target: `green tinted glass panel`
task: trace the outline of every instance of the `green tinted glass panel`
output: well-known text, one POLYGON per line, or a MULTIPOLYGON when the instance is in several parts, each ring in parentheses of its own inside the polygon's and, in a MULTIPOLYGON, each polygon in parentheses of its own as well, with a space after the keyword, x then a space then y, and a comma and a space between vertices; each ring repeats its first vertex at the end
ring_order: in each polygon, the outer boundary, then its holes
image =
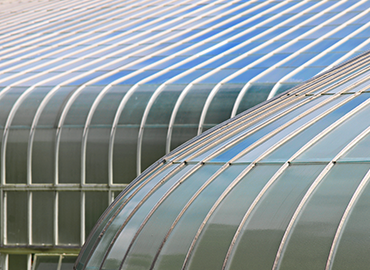
POLYGON ((142 116, 147 105, 153 93, 157 89, 157 85, 141 85, 136 88, 134 92, 128 100, 123 109, 120 116, 118 124, 120 125, 141 124, 142 116))
POLYGON ((222 122, 230 118, 233 107, 236 99, 238 95, 244 84, 223 84, 220 88, 214 97, 211 103, 207 112, 206 117, 204 121, 205 124, 210 124, 214 125, 222 122))
POLYGON ((36 87, 36 88, 32 90, 32 92, 28 94, 28 95, 22 102, 15 114, 12 122, 12 126, 29 126, 31 125, 36 112, 39 106, 43 99, 46 95, 51 89, 50 87, 36 87))
POLYGON ((72 256, 66 256, 62 258, 62 262, 60 270, 68 270, 73 269, 74 264, 77 258, 78 257, 72 256))
POLYGON ((245 167, 244 165, 232 165, 210 183, 199 195, 189 207, 176 225, 164 244, 163 248, 159 249, 156 253, 150 253, 155 250, 149 250, 146 256, 155 259, 157 254, 159 254, 158 262, 155 269, 180 269, 192 241, 205 217, 215 202, 223 192, 245 167))
POLYGON ((38 126, 46 126, 53 127, 57 126, 61 113, 68 100, 73 93, 76 89, 76 87, 65 86, 61 86, 51 97, 48 101, 44 109, 43 109, 38 122, 38 126))
POLYGON ((28 241, 28 235, 27 231, 28 226, 27 217, 28 212, 27 208, 28 202, 28 196, 27 192, 6 192, 7 200, 7 218, 6 216, 7 224, 7 240, 9 244, 14 244, 19 243, 26 244, 28 241))
POLYGON ((56 129, 41 128, 37 128, 35 131, 32 149, 32 183, 53 183, 55 176, 55 149, 56 129))
MULTIPOLYGON (((370 258, 368 255, 368 251, 370 248, 370 243, 368 240, 370 236, 369 224, 370 220, 370 186, 367 179, 367 184, 365 188, 354 205, 352 206, 350 214, 341 232, 341 235, 339 239, 339 243, 333 258, 333 269, 339 270, 350 269, 366 269, 370 264, 370 258)), ((350 172, 353 172, 352 168, 350 172)))
POLYGON ((108 205, 108 193, 106 192, 85 192, 85 233, 86 233, 85 237, 87 238, 97 221, 108 205))
POLYGON ((19 254, 9 254, 8 260, 8 269, 10 270, 27 269, 27 264, 28 266, 27 260, 28 262, 27 255, 19 254))
POLYGON ((206 84, 204 85, 198 84, 192 86, 190 90, 186 95, 182 102, 176 115, 175 124, 179 124, 183 125, 185 124, 189 125, 190 124, 194 124, 198 125, 201 113, 205 102, 209 94, 215 85, 211 84, 206 84))
POLYGON ((18 129, 10 129, 9 131, 7 148, 6 149, 6 179, 7 183, 27 183, 27 153, 29 133, 31 131, 28 129, 18 129))
POLYGON ((129 183, 137 177, 136 168, 136 158, 137 140, 139 128, 138 126, 133 126, 125 127, 119 126, 116 130, 114 143, 113 156, 113 183, 129 183), (131 153, 129 154, 122 154, 124 153, 131 153))
POLYGON ((318 175, 324 169, 325 165, 294 165, 287 168, 279 178, 275 180, 273 184, 263 196, 247 219, 239 235, 230 255, 228 262, 230 269, 244 268, 246 261, 252 269, 271 269, 282 238, 285 230, 296 209, 306 192, 318 175), (255 243, 253 246, 249 243, 255 243))
POLYGON ((3 128, 5 126, 9 113, 12 109, 14 104, 24 91, 27 90, 27 87, 10 87, 7 92, 2 92, 2 96, 0 100, 0 124, 3 128))
POLYGON ((86 150, 86 183, 95 183, 108 184, 108 163, 109 141, 111 128, 91 128, 88 130, 88 134, 86 150))
POLYGON ((59 261, 59 256, 38 256, 36 257, 35 266, 35 270, 56 270, 58 269, 59 261))
POLYGON ((161 157, 165 155, 166 140, 168 127, 154 126, 149 126, 151 127, 146 126, 144 130, 143 136, 141 158, 141 170, 144 170, 161 157))
POLYGON ((151 108, 147 119, 146 124, 150 125, 159 124, 164 125, 168 125, 170 120, 171 115, 174 107, 182 90, 184 89, 185 85, 177 85, 172 84, 164 86, 162 92, 158 96, 154 102, 151 108))
POLYGON ((72 105, 69 109, 65 119, 64 126, 73 125, 85 125, 86 120, 91 107, 97 96, 100 92, 102 90, 102 86, 86 86, 74 101, 72 105))
POLYGON ((190 125, 184 125, 183 126, 179 125, 175 125, 173 128, 172 132, 172 136, 170 144, 170 149, 171 151, 185 142, 191 139, 197 135, 198 128, 198 124, 194 124, 190 125))
POLYGON ((61 244, 80 245, 80 226, 75 226, 80 222, 71 222, 72 220, 79 221, 81 213, 80 208, 81 202, 81 196, 80 192, 58 192, 59 200, 58 204, 59 208, 58 223, 59 233, 58 231, 59 237, 59 243, 61 244))
POLYGON ((362 179, 370 168, 370 164, 345 164, 337 163, 329 172, 328 174, 321 182, 309 199, 295 224, 288 241, 286 244, 286 248, 281 261, 281 269, 290 269, 297 267, 300 269, 325 269, 329 253, 338 225, 345 210, 352 196, 362 179))
POLYGON ((54 239, 53 234, 54 223, 53 220, 54 216, 55 192, 32 192, 32 238, 33 244, 53 244, 54 239))
POLYGON ((59 148, 59 183, 81 183, 81 145, 83 130, 82 128, 66 127, 61 130, 61 136, 59 148))
POLYGON ((247 92, 245 92, 244 96, 243 96, 237 111, 237 113, 240 113, 266 100, 267 100, 268 96, 274 85, 275 84, 271 84, 267 83, 265 84, 256 84, 250 87, 249 88, 247 92))
MULTIPOLYGON (((95 226, 96 226, 95 230, 91 233, 86 241, 86 244, 81 248, 80 255, 77 269, 81 268, 89 258, 91 249, 96 246, 98 242, 101 235, 101 232, 116 212, 120 208, 121 204, 125 204, 130 196, 136 191, 144 186, 145 182, 141 180, 137 183, 129 187, 122 192, 113 192, 115 200, 102 215, 95 226)), ((163 168, 160 165, 159 167, 153 169, 150 173, 144 176, 149 177, 157 172, 158 170, 163 168)))
POLYGON ((91 125, 95 126, 96 125, 112 125, 118 107, 121 101, 129 88, 128 86, 124 85, 118 85, 116 86, 111 86, 98 105, 91 120, 91 125))
MULTIPOLYGON (((115 208, 112 209, 113 212, 120 211, 114 218, 113 220, 110 220, 108 224, 103 224, 106 226, 104 235, 99 236, 97 240, 96 247, 93 251, 92 258, 87 264, 87 269, 94 269, 101 264, 102 260, 104 257, 108 247, 110 246, 111 242, 116 234, 120 229, 121 226, 126 220, 129 215, 129 211, 122 211, 122 207, 125 206, 124 209, 134 209, 136 205, 142 201, 145 197, 146 194, 164 177, 172 170, 175 169, 172 167, 168 167, 162 171, 141 188, 137 192, 128 202, 127 199, 129 195, 128 193, 125 197, 126 201, 123 202, 115 208)), ((108 219, 104 222, 107 223, 108 219)), ((87 251, 90 252, 89 248, 87 251)))
POLYGON ((135 214, 127 224, 118 237, 111 249, 103 266, 103 268, 108 269, 116 267, 119 265, 123 257, 122 250, 127 250, 129 243, 128 239, 132 239, 134 236, 135 229, 132 228, 139 228, 139 227, 152 209, 158 203, 168 190, 176 184, 187 173, 193 168, 193 164, 185 168, 181 171, 166 181, 163 185, 159 186, 157 190, 142 204, 135 214))
POLYGON ((188 178, 164 200, 149 219, 133 244, 121 269, 129 269, 132 267, 150 267, 153 258, 147 254, 155 254, 172 224, 185 205, 199 188, 222 166, 218 165, 205 165, 188 178))
MULTIPOLYGON (((280 165, 258 165, 251 170, 247 175, 243 177, 240 181, 227 195, 216 209, 206 224, 191 254, 189 265, 189 269, 221 269, 227 252, 233 237, 244 215, 256 197, 268 181, 280 167, 280 165), (213 260, 204 260, 204 258, 211 256, 213 260)), ((171 269, 171 261, 177 258, 175 254, 169 250, 163 250, 165 251, 159 260, 157 269, 162 269, 161 266, 165 269, 171 269)))

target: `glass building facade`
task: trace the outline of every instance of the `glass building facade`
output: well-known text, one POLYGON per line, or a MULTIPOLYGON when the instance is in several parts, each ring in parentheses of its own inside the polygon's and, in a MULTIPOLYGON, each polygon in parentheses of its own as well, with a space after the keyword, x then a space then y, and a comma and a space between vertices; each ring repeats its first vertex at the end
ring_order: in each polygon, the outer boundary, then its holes
POLYGON ((326 269, 367 269, 370 263, 369 258, 370 180, 370 52, 307 82, 206 132, 183 145, 160 160, 142 174, 121 193, 101 217, 82 250, 76 264, 76 270, 109 269, 326 269))
POLYGON ((8 0, 0 2, 0 262, 0 269, 41 268, 54 262, 62 268, 73 260, 102 212, 133 179, 158 159, 186 141, 218 124, 319 74, 324 74, 335 66, 370 49, 369 13, 370 1, 343 1, 205 0, 98 0, 54 0, 16 1, 8 0))

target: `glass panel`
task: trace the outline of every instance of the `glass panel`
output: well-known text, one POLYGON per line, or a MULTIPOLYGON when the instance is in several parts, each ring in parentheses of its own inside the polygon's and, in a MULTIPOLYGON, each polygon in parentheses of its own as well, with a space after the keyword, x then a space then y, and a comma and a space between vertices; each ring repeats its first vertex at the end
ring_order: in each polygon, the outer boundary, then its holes
MULTIPOLYGON (((128 244, 130 244, 133 235, 129 236, 123 231, 110 252, 117 254, 113 258, 118 259, 118 263, 123 258, 122 253, 123 255, 127 249, 129 252, 121 269, 129 269, 126 267, 139 266, 149 268, 152 262, 149 253, 154 255, 157 251, 173 222, 186 204, 203 184, 222 166, 220 165, 204 165, 184 181, 179 187, 172 191, 164 201, 160 205, 146 223, 129 251, 128 244), (118 255, 116 249, 119 250, 118 255)), ((133 229, 128 223, 126 230, 131 229, 134 233, 138 229, 137 224, 133 229)), ((111 264, 107 269, 114 269, 111 264)))
POLYGON ((265 70, 265 68, 251 68, 246 70, 237 76, 229 80, 228 83, 245 83, 253 78, 265 70))
POLYGON ((27 269, 28 261, 27 255, 19 254, 9 254, 8 257, 9 255, 8 269, 10 270, 14 270, 27 269))
POLYGON ((28 87, 12 87, 1 97, 0 102, 0 126, 5 126, 9 113, 13 107, 14 104, 19 97, 27 88, 28 87))
MULTIPOLYGON (((283 68, 277 67, 267 73, 260 78, 256 80, 256 88, 258 85, 257 83, 275 83, 277 82, 289 74, 290 74, 290 72, 294 71, 294 68, 283 68)), ((272 88, 264 86, 267 88, 268 92, 269 93, 272 88)), ((264 91, 266 91, 265 88, 264 91)))
MULTIPOLYGON (((108 192, 85 192, 85 229, 86 237, 88 236, 101 215, 108 206, 108 192)), ((77 220, 74 224, 78 224, 77 220)))
MULTIPOLYGON (((263 111, 260 116, 258 113, 255 118, 252 114, 249 118, 242 118, 238 121, 232 129, 228 129, 226 133, 221 137, 215 133, 211 138, 207 140, 204 147, 202 147, 202 153, 194 158, 192 159, 195 161, 200 161, 209 156, 209 155, 227 145, 238 138, 242 135, 247 133, 256 128, 265 122, 271 120, 282 113, 290 110, 305 100, 310 99, 311 98, 306 96, 301 98, 305 99, 295 99, 295 102, 290 103, 279 104, 283 107, 275 107, 276 104, 270 104, 270 109, 263 111), (234 130, 240 129, 241 125, 245 128, 233 135, 234 130), (212 145, 212 147, 208 146, 212 145)), ((194 147, 197 151, 200 150, 194 147)), ((262 107, 261 109, 267 109, 262 107)))
POLYGON ((45 96, 51 89, 50 87, 36 87, 27 97, 21 104, 17 111, 16 112, 14 118, 12 122, 12 126, 30 126, 32 122, 36 112, 41 102, 45 96))
POLYGON ((55 127, 58 123, 61 113, 68 99, 76 89, 76 87, 66 86, 62 86, 57 90, 48 102, 41 114, 38 122, 38 126, 50 126, 55 127))
MULTIPOLYGON (((203 83, 208 84, 218 83, 225 79, 231 75, 232 75, 238 71, 238 69, 229 69, 225 68, 220 70, 215 73, 206 75, 207 77, 199 81, 199 83, 203 83)), ((213 73, 213 70, 209 70, 210 72, 212 71, 213 73)))
MULTIPOLYGON (((370 217, 370 186, 368 182, 363 191, 356 202, 352 207, 350 214, 342 230, 342 232, 335 255, 333 259, 333 269, 337 269, 341 270, 348 269, 366 269, 370 263, 370 259, 367 252, 370 248, 370 242, 366 240, 370 238, 370 231, 368 228, 370 217)), ((352 166, 348 172, 355 173, 355 171, 352 166)))
POLYGON ((59 256, 36 256, 35 261, 35 270, 56 270, 58 269, 59 261, 59 256))
POLYGON ((36 128, 34 138, 32 150, 32 183, 53 183, 55 176, 55 169, 54 171, 55 163, 55 147, 56 129, 36 128))
POLYGON ((184 85, 168 84, 170 85, 165 85, 162 91, 158 96, 154 102, 150 110, 146 123, 148 125, 158 125, 156 124, 164 125, 168 125, 174 107, 182 91, 183 91, 185 87, 184 85))
POLYGON ((73 269, 74 264, 77 258, 76 256, 64 256, 62 260, 62 264, 60 270, 68 270, 73 269))
MULTIPOLYGON (((144 187, 146 182, 144 182, 145 178, 142 178, 136 185, 130 186, 125 189, 121 192, 113 192, 114 197, 115 199, 105 211, 100 218, 96 224, 96 227, 89 236, 85 244, 82 248, 80 252, 81 255, 79 261, 78 267, 82 267, 85 263, 90 257, 90 251, 94 249, 98 242, 100 237, 101 232, 112 217, 118 210, 120 206, 125 204, 130 196, 136 191, 144 187)), ((145 175, 145 177, 151 177, 152 174, 157 173, 158 170, 162 169, 162 166, 158 166, 158 167, 152 170, 149 174, 145 175)), ((155 185, 150 181, 148 185, 150 189, 155 185)))
MULTIPOLYGON (((253 161, 271 147, 283 139, 289 134, 290 134, 301 128, 310 121, 317 117, 321 114, 324 113, 337 104, 342 101, 346 97, 342 96, 341 98, 337 98, 329 102, 309 113, 305 115, 298 115, 299 119, 282 130, 269 138, 265 141, 260 144, 237 160, 237 162, 251 162, 253 161)), ((301 139, 299 142, 303 144, 308 139, 301 139)), ((293 150, 292 147, 288 150, 290 151, 293 150)), ((312 134, 309 138, 313 138, 312 134)), ((299 149, 293 148, 297 150, 299 149)))
POLYGON ((215 125, 224 121, 230 118, 233 106, 238 95, 240 91, 244 85, 242 84, 223 84, 220 88, 214 97, 208 109, 204 123, 207 124, 215 125))
POLYGON ((141 167, 142 171, 144 170, 161 157, 165 155, 166 140, 168 127, 162 127, 158 125, 154 125, 152 126, 146 126, 144 130, 143 137, 142 145, 141 162, 141 167))
POLYGON ((246 260, 252 269, 271 269, 273 265, 281 240, 292 216, 306 192, 318 175, 324 169, 325 165, 295 165, 288 167, 263 196, 254 209, 244 225, 238 237, 228 260, 229 268, 236 269, 244 268, 246 260))
MULTIPOLYGON (((175 175, 170 178, 174 182, 160 183, 160 182, 167 174, 175 168, 170 166, 151 180, 149 182, 144 188, 138 191, 130 201, 126 201, 124 205, 124 209, 134 209, 145 197, 151 189, 156 189, 154 194, 148 198, 143 203, 136 214, 136 218, 139 219, 139 224, 168 189, 194 166, 188 166, 183 169, 178 171, 175 175)), ((119 212, 112 222, 107 227, 99 242, 94 250, 90 260, 87 265, 87 269, 92 269, 88 267, 98 267, 103 261, 104 256, 109 252, 108 248, 113 244, 112 241, 116 234, 120 232, 122 226, 128 217, 130 211, 123 211, 119 210, 115 210, 115 212, 119 212)), ((118 241, 117 244, 129 244, 126 242, 118 241)), ((119 252, 119 259, 122 259, 123 252, 119 252)), ((106 263, 110 264, 110 259, 108 256, 106 263)), ((120 261, 113 261, 114 264, 120 263, 120 261)), ((131 234, 137 232, 131 230, 131 234)), ((131 222, 135 222, 131 218, 131 222)))
MULTIPOLYGON (((141 256, 145 256, 149 262, 151 256, 154 260, 159 251, 159 262, 156 267, 158 269, 180 269, 182 265, 188 250, 193 239, 205 217, 215 202, 232 181, 236 178, 243 169, 245 169, 245 165, 233 165, 227 169, 219 176, 210 183, 200 194, 189 207, 176 225, 161 249, 157 251, 153 248, 149 250, 142 247, 139 252, 141 256)), ((155 260, 151 263, 154 264, 155 260)))
MULTIPOLYGON (((263 159, 263 161, 280 161, 284 162, 289 158, 304 145, 310 140, 323 130, 343 116, 359 104, 364 101, 363 97, 359 96, 358 98, 354 98, 338 108, 317 121, 295 136, 275 150, 270 154, 263 159)), ((349 97, 348 95, 343 95, 329 103, 338 103, 349 97)))
POLYGON ((281 269, 286 269, 298 267, 300 269, 325 269, 326 264, 337 227, 352 196, 362 179, 370 168, 370 164, 343 164, 337 163, 321 182, 309 199, 296 222, 286 245, 286 248, 280 265, 281 269))
MULTIPOLYGON (((53 234, 54 234, 53 230, 54 218, 54 202, 55 192, 32 192, 32 238, 33 244, 48 244, 52 245, 54 241, 53 234)), ((78 224, 78 222, 75 223, 78 224)))
MULTIPOLYGON (((298 161, 307 160, 329 160, 333 158, 341 150, 353 139, 365 129, 370 125, 370 118, 368 117, 370 112, 370 107, 366 107, 335 128, 297 158, 298 161)), ((361 94, 362 99, 369 98, 370 93, 361 94)))
POLYGON ((246 148, 254 143, 264 136, 273 131, 278 127, 297 116, 300 115, 311 107, 316 105, 320 102, 324 101, 327 97, 320 96, 320 98, 316 98, 311 100, 305 103, 292 111, 285 114, 279 118, 263 127, 259 129, 256 129, 253 133, 234 144, 230 144, 228 148, 221 153, 215 157, 210 161, 219 162, 227 162, 246 148))
MULTIPOLYGON (((227 252, 234 235, 245 213, 261 190, 272 176, 280 167, 280 165, 274 165, 258 165, 251 170, 247 175, 243 177, 239 183, 231 190, 212 214, 205 226, 197 241, 190 258, 189 269, 221 269, 227 252), (212 260, 203 260, 211 255, 212 260)), ((176 260, 176 253, 168 249, 164 249, 156 265, 155 269, 171 269, 172 261, 176 260)))
POLYGON ((198 128, 198 124, 194 124, 192 125, 188 124, 183 126, 180 125, 176 126, 176 125, 173 127, 170 147, 171 151, 185 142, 193 138, 197 135, 198 128))
POLYGON ((120 116, 118 124, 120 125, 140 124, 144 111, 153 93, 157 89, 157 85, 140 85, 135 91, 129 99, 125 105, 120 116))
POLYGON ((59 239, 59 243, 61 244, 76 245, 80 246, 80 227, 81 211, 80 213, 81 206, 80 199, 81 195, 80 192, 59 192, 59 204, 58 202, 59 210, 58 217, 59 239))
POLYGON ((102 99, 99 103, 97 107, 91 120, 91 125, 112 125, 119 104, 124 97, 130 87, 125 85, 119 85, 115 86, 111 86, 102 99))
POLYGON ((185 97, 182 102, 180 106, 175 120, 175 124, 194 124, 198 125, 200 116, 205 102, 210 92, 214 88, 215 84, 209 84, 205 85, 197 84, 192 86, 190 90, 185 97))
POLYGON ((95 183, 108 184, 108 159, 109 143, 111 128, 105 128, 90 128, 88 132, 87 144, 86 149, 86 183, 95 183))
POLYGON ((73 103, 69 110, 65 119, 64 126, 73 125, 84 125, 86 121, 87 116, 95 99, 102 89, 100 86, 86 86, 73 103))
POLYGON ((27 238, 28 236, 27 231, 28 224, 27 219, 28 209, 27 211, 28 203, 28 196, 27 192, 7 192, 7 218, 6 216, 7 224, 7 240, 9 244, 25 244, 28 242, 27 238))
POLYGON ((129 127, 117 127, 116 132, 114 143, 113 154, 113 181, 116 185, 116 183, 129 183, 137 177, 136 170, 137 138, 139 129, 138 125, 129 127), (121 154, 126 153, 128 154, 121 154))
POLYGON ((81 144, 83 129, 81 128, 71 128, 67 127, 62 129, 61 130, 61 136, 59 150, 59 183, 81 183, 81 144))
POLYGON ((29 133, 29 129, 10 129, 9 132, 8 141, 6 149, 6 183, 27 183, 27 153, 29 133))

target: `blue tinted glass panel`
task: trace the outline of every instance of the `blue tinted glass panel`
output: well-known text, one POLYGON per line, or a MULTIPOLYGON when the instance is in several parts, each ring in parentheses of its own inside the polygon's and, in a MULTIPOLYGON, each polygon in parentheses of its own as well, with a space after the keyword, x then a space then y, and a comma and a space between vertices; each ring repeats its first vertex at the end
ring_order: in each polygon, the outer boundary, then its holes
POLYGON ((247 70, 233 78, 228 81, 230 83, 244 83, 247 81, 248 81, 253 78, 257 75, 265 70, 266 69, 260 68, 252 68, 247 70))
POLYGON ((246 148, 264 136, 277 128, 287 121, 298 115, 320 102, 328 97, 322 97, 320 98, 316 98, 292 111, 285 115, 277 119, 273 122, 269 124, 249 135, 233 145, 230 144, 230 148, 226 150, 222 153, 212 159, 211 161, 220 162, 226 162, 238 154, 246 148))
POLYGON ((103 85, 112 83, 117 80, 133 72, 135 70, 123 70, 125 71, 120 71, 101 80, 94 83, 96 85, 103 85))
POLYGON ((273 54, 268 58, 259 63, 255 64, 254 67, 258 68, 265 67, 263 68, 268 68, 274 65, 280 61, 286 58, 287 56, 287 54, 273 54))
POLYGON ((277 67, 268 72, 267 74, 260 78, 255 81, 260 83, 262 82, 265 83, 274 83, 278 81, 291 72, 294 71, 294 68, 283 68, 277 67))
POLYGON ((302 65, 308 61, 312 58, 316 56, 318 54, 310 53, 302 53, 295 56, 290 60, 278 66, 285 67, 298 67, 302 65))
POLYGON ((317 60, 307 66, 312 67, 318 66, 321 67, 325 67, 332 64, 345 54, 346 53, 330 53, 326 54, 317 60))
POLYGON ((318 68, 312 67, 307 67, 305 68, 293 76, 287 79, 286 82, 290 82, 303 81, 310 79, 315 76, 319 74, 324 68, 325 67, 318 68))

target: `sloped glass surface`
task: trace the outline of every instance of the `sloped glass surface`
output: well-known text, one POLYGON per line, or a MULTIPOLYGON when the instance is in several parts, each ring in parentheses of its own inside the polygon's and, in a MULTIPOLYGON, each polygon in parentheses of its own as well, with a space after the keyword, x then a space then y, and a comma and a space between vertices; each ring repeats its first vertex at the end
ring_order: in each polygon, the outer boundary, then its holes
POLYGON ((234 269, 243 267, 247 261, 249 266, 255 269, 263 269, 272 268, 280 242, 291 218, 304 195, 318 175, 324 169, 324 165, 313 165, 300 165, 288 167, 263 195, 247 219, 240 232, 232 249, 228 262, 228 269, 234 269), (251 246, 250 243, 256 243, 251 246))

